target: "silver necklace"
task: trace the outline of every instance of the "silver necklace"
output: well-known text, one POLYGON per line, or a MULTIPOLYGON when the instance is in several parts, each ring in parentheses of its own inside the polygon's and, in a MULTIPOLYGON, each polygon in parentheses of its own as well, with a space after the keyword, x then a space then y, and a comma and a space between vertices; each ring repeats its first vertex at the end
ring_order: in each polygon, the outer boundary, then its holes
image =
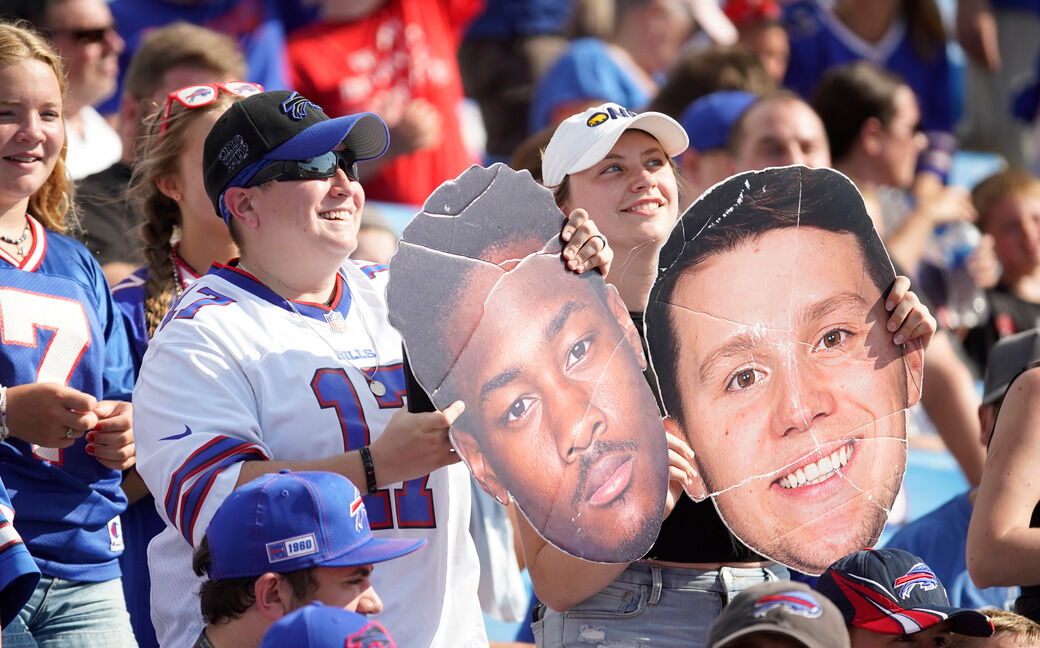
MULTIPOLYGON (((353 363, 347 355, 332 344, 319 329, 313 326, 309 318, 302 315, 291 300, 279 295, 299 319, 312 331, 334 352, 337 357, 363 376, 371 393, 378 398, 384 396, 387 391, 386 385, 374 377, 379 370, 380 364, 378 346, 359 307, 357 313, 373 350, 376 355, 376 365, 371 375, 353 363)), ((338 311, 331 311, 324 314, 324 318, 334 332, 341 333, 346 330, 344 318, 338 311)), ((239 262, 238 269, 249 273, 272 292, 279 294, 265 283, 253 272, 239 262)))
POLYGON ((28 218, 26 218, 26 223, 22 234, 19 238, 15 239, 4 235, 0 235, 0 240, 16 247, 17 254, 20 256, 25 256, 25 249, 24 244, 28 239, 31 232, 28 218))

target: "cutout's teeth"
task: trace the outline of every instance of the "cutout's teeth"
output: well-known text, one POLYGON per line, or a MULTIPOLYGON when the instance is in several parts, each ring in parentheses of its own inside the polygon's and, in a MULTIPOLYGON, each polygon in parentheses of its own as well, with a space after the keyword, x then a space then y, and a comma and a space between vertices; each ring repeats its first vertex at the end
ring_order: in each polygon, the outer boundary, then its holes
POLYGON ((823 482, 847 464, 852 455, 853 450, 851 442, 814 463, 810 463, 781 478, 778 482, 782 488, 790 489, 805 485, 810 485, 823 482))

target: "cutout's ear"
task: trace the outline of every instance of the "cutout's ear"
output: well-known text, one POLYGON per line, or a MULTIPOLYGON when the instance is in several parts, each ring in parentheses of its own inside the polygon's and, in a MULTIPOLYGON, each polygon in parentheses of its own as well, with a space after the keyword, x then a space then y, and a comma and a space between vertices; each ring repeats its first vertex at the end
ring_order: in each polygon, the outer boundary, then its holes
MULTIPOLYGON (((692 477, 691 483, 683 488, 688 496, 695 501, 701 501, 709 496, 710 492, 702 476, 700 468, 695 453, 690 463, 695 473, 692 477)), ((662 422, 666 433, 690 447, 685 432, 677 421, 670 417, 665 417, 662 422)), ((675 447, 673 442, 669 440, 669 457, 670 473, 673 467, 676 459, 673 454, 682 455, 675 447)))
POLYGON ((253 207, 250 190, 240 187, 233 187, 227 189, 224 193, 224 201, 233 218, 245 227, 249 229, 256 229, 259 225, 259 215, 253 207))
POLYGON ((504 506, 509 503, 509 493, 501 483, 492 467, 487 462, 484 453, 480 450, 478 442, 470 433, 460 429, 457 424, 452 426, 452 437, 457 451, 470 470, 474 478, 483 490, 500 504, 504 506))
POLYGON ((911 407, 917 404, 921 397, 923 382, 923 358, 924 352, 922 340, 918 338, 909 341, 904 344, 904 357, 907 374, 907 406, 911 407))
POLYGON ((264 617, 274 622, 281 618, 292 609, 292 589, 288 581, 277 574, 272 572, 267 572, 258 577, 254 584, 254 604, 264 617))
POLYGON ((618 323, 625 339, 629 344, 638 359, 642 371, 647 369, 647 361, 643 351, 641 339, 628 311, 615 286, 608 284, 606 288, 607 294, 607 305, 611 313, 618 323))

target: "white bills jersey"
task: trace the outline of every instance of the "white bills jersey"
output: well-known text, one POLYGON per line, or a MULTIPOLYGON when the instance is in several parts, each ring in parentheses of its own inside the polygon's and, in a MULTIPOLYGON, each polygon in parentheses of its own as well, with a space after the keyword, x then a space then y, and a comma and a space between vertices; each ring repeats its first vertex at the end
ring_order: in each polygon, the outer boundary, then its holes
MULTIPOLYGON (((403 406, 405 390, 400 337, 387 321, 384 266, 347 263, 341 270, 331 305, 286 301, 238 267, 216 266, 187 290, 156 332, 147 349, 134 393, 134 427, 137 438, 138 466, 168 527, 148 547, 152 584, 152 616, 161 647, 191 646, 203 625, 197 597, 199 582, 191 570, 191 556, 218 506, 235 487, 243 460, 314 460, 357 449, 378 437, 393 413, 403 406), (387 388, 371 390, 362 371, 387 388)), ((416 480, 396 484, 364 499, 375 537, 425 538, 429 543, 414 554, 379 564, 371 580, 384 602, 384 612, 377 617, 404 646, 482 646, 487 644, 477 595, 478 561, 468 530, 470 510, 469 474, 461 462, 416 480)))

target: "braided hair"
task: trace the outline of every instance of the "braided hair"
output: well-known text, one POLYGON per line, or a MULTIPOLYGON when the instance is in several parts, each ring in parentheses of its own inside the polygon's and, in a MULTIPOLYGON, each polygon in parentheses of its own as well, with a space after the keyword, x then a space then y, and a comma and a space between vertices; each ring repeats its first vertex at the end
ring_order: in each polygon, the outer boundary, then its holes
POLYGON ((165 130, 161 132, 161 110, 147 119, 147 130, 139 145, 130 192, 138 198, 146 218, 142 228, 144 243, 144 254, 148 267, 148 277, 145 287, 144 310, 149 339, 172 306, 174 290, 179 292, 180 286, 175 283, 176 270, 173 258, 173 242, 182 225, 182 215, 178 203, 160 190, 157 181, 162 177, 179 173, 181 156, 190 145, 188 137, 192 125, 202 116, 212 113, 221 114, 237 97, 219 91, 216 101, 206 106, 190 109, 174 102, 165 130))

